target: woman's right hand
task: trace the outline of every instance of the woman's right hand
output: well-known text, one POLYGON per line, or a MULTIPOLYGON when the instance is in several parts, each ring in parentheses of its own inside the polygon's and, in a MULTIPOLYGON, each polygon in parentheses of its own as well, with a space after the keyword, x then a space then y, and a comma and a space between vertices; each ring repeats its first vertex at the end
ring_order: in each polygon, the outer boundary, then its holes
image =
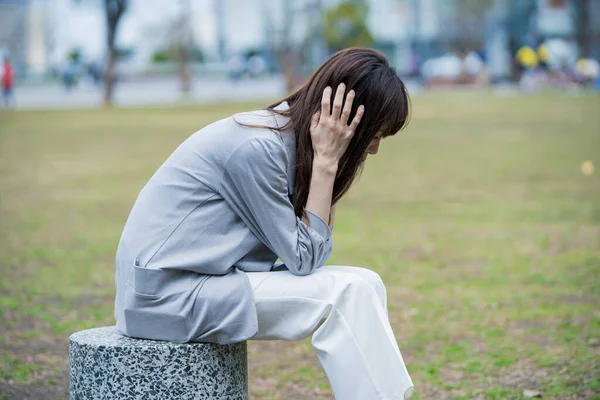
POLYGON ((330 103, 332 88, 326 87, 323 93, 321 104, 321 109, 314 114, 311 121, 310 131, 314 155, 314 159, 328 163, 337 164, 345 152, 357 128, 364 113, 364 105, 358 107, 356 114, 349 126, 348 121, 350 115, 355 94, 354 90, 350 90, 347 95, 343 110, 342 107, 345 91, 345 86, 343 83, 338 86, 332 107, 330 103))

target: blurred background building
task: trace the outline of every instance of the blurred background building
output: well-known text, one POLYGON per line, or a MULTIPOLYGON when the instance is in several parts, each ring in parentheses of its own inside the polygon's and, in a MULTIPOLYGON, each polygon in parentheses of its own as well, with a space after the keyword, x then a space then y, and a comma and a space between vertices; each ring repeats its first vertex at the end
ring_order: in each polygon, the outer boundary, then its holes
MULTIPOLYGON (((232 79, 282 74, 288 89, 296 85, 335 50, 352 45, 366 45, 383 51, 403 77, 430 84, 489 82, 502 82, 519 79, 523 70, 515 56, 523 46, 551 53, 554 68, 573 67, 581 58, 600 59, 600 1, 592 0, 254 0, 124 0, 127 7, 119 23, 115 41, 116 75, 123 80, 174 74, 181 76, 183 89, 191 77, 220 75, 232 79)), ((87 74, 97 83, 103 79, 108 60, 106 7, 111 0, 0 0, 0 53, 10 56, 17 78, 23 81, 43 81, 53 78, 62 78, 68 88, 71 78, 87 74)))

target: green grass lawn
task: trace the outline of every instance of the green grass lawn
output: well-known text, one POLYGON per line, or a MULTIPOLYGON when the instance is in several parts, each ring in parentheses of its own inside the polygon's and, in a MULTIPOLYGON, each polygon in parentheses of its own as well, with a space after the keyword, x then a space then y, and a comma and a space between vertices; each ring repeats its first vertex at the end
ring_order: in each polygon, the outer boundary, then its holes
MULTIPOLYGON (((417 389, 416 399, 521 399, 525 389, 539 390, 545 399, 600 399, 600 97, 555 95, 495 97, 485 93, 424 94, 413 98, 413 119, 407 130, 383 141, 378 156, 370 157, 363 175, 338 208, 331 264, 357 265, 378 271, 387 285, 391 323, 417 389), (598 171, 592 176, 583 176, 579 166, 586 160, 593 161, 598 171)), ((189 135, 210 122, 235 112, 257 108, 263 104, 237 104, 224 106, 148 109, 0 113, 0 391, 4 398, 66 398, 68 390, 68 335, 80 329, 113 324, 114 254, 124 221, 141 187, 176 146, 189 135)), ((250 390, 253 399, 329 399, 333 396, 308 339, 301 342, 249 342, 250 390)))

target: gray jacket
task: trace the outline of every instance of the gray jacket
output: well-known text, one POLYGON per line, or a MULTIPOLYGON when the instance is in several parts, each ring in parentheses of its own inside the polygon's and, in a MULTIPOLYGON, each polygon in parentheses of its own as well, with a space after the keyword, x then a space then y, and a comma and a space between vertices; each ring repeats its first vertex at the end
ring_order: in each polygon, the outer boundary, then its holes
MULTIPOLYGON (((128 336, 180 342, 197 341, 227 343, 244 341, 257 333, 257 319, 251 287, 244 271, 271 271, 278 256, 292 273, 305 276, 325 264, 332 250, 331 231, 325 221, 308 211, 309 225, 295 216, 291 198, 295 178, 296 140, 294 132, 242 126, 237 121, 253 125, 282 126, 288 119, 267 110, 260 110, 220 120, 198 131, 181 144, 159 169, 141 191, 130 213, 120 240, 116 257, 116 287, 115 316, 118 330, 128 336)), ((283 103, 277 108, 285 109, 287 104, 283 103)))

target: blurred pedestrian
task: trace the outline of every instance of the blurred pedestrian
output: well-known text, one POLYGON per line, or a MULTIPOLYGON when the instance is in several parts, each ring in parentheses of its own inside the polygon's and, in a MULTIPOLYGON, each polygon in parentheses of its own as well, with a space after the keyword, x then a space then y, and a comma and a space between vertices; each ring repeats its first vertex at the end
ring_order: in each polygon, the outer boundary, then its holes
POLYGON ((93 61, 88 64, 87 68, 87 72, 90 78, 94 85, 99 85, 99 84, 101 80, 102 72, 100 67, 97 62, 93 61))
POLYGON ((267 69, 267 64, 263 57, 259 55, 254 55, 249 57, 247 61, 247 68, 249 76, 253 78, 258 78, 265 74, 267 69))
POLYGON ((408 76, 412 79, 419 83, 421 83, 422 78, 421 73, 422 64, 422 60, 418 52, 415 44, 413 42, 409 55, 409 72, 408 76))
POLYGON ((2 75, 2 94, 4 103, 7 108, 12 101, 13 94, 14 88, 14 70, 10 60, 7 56, 4 60, 2 75))
POLYGON ((537 47, 537 53, 539 61, 539 64, 542 69, 543 70, 547 72, 549 70, 549 66, 551 59, 551 54, 549 50, 547 45, 543 44, 542 44, 537 47))
POLYGON ((551 54, 548 47, 543 43, 541 43, 536 50, 539 62, 539 66, 536 72, 536 77, 538 77, 538 81, 544 85, 544 86, 548 86, 549 82, 550 70, 551 54))
POLYGON ((600 74, 600 64, 595 59, 591 58, 580 58, 575 65, 574 70, 574 74, 576 78, 577 82, 584 86, 594 83, 600 74))
POLYGON ((228 63, 228 75, 230 79, 234 82, 236 82, 241 79, 246 69, 246 60, 240 55, 235 55, 231 57, 228 63))
POLYGON ((537 89, 536 74, 536 70, 539 65, 539 58, 536 50, 531 46, 525 45, 520 47, 515 56, 515 59, 520 73, 519 84, 520 88, 525 91, 533 91, 537 89))
POLYGON ((77 75, 76 65, 73 63, 69 63, 63 72, 62 79, 65 89, 70 92, 77 83, 77 75))
POLYGON ((530 46, 525 45, 520 47, 517 52, 515 57, 518 65, 522 71, 530 70, 536 68, 539 63, 539 59, 536 51, 530 46))

